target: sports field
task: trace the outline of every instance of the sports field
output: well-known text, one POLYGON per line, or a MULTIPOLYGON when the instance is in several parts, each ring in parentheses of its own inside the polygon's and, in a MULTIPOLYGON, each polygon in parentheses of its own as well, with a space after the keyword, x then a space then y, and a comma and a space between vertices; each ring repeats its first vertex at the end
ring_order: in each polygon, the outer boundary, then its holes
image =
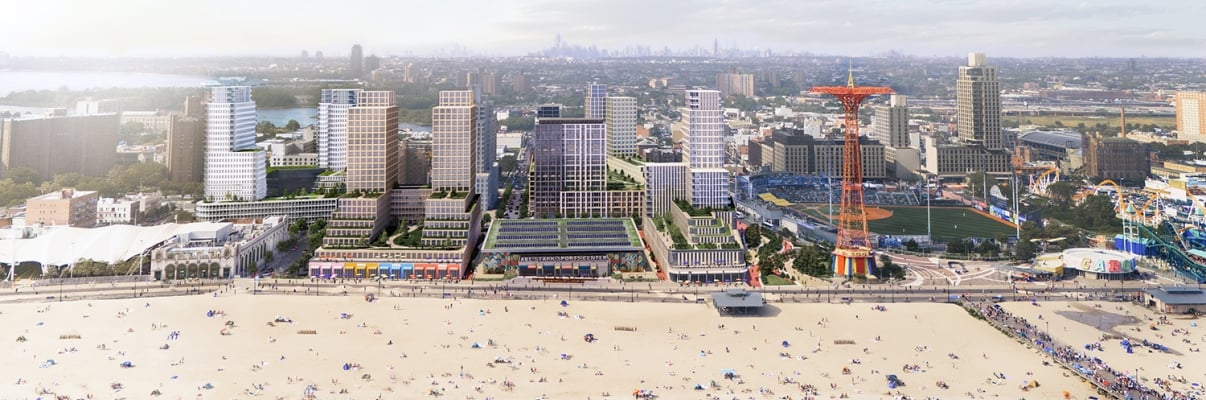
MULTIPOLYGON (((980 237, 993 237, 998 233, 1008 236, 1016 235, 1015 228, 965 207, 946 208, 932 207, 931 212, 932 233, 934 241, 943 241, 957 238, 980 237)), ((926 207, 884 207, 894 213, 890 218, 868 221, 869 229, 873 232, 888 235, 926 235, 927 218, 926 207)))
MULTIPOLYGON (((931 212, 932 233, 934 241, 944 241, 956 238, 983 237, 993 238, 998 233, 1012 237, 1016 232, 1014 227, 981 214, 970 208, 964 207, 932 207, 931 212)), ((879 207, 892 212, 892 216, 886 218, 869 220, 868 227, 872 232, 887 235, 925 235, 927 228, 927 215, 925 207, 879 207)), ((828 217, 824 209, 828 206, 822 205, 817 208, 810 208, 804 211, 825 221, 828 217)), ((834 217, 836 220, 836 209, 834 217)))

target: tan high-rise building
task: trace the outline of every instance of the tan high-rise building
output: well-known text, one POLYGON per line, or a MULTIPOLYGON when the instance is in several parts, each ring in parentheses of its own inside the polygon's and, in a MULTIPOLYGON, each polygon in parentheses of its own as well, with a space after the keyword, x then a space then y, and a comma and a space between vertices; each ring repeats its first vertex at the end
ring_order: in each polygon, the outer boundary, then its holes
POLYGON ((1175 96, 1176 126, 1178 133, 1178 139, 1194 142, 1206 142, 1206 92, 1188 91, 1178 91, 1175 96))
POLYGON ((347 191, 386 192, 397 182, 398 164, 398 122, 399 114, 395 93, 391 91, 360 91, 358 96, 356 105, 348 109, 347 146, 348 157, 346 179, 347 191))
POLYGON ((475 145, 478 113, 473 90, 458 90, 456 91, 441 91, 439 95, 439 105, 433 108, 432 131, 432 191, 462 191, 472 192, 475 178, 475 145))
POLYGON ((23 167, 31 169, 44 179, 49 179, 58 174, 73 172, 89 176, 104 176, 116 164, 116 148, 120 124, 118 114, 106 114, 87 116, 66 116, 31 119, 10 119, 0 120, 0 178, 5 178, 13 168, 23 167))
POLYGON ((996 66, 987 65, 984 53, 970 53, 968 57, 968 65, 959 67, 957 86, 957 124, 959 137, 964 143, 982 145, 989 150, 1003 150, 1001 122, 1001 105, 999 85, 996 66))
POLYGON ((476 167, 475 149, 479 126, 477 121, 478 113, 474 91, 470 90, 440 91, 439 104, 433 108, 432 129, 432 169, 431 176, 432 194, 426 203, 425 220, 422 241, 426 246, 449 247, 475 247, 480 230, 481 209, 475 193, 476 167))
POLYGON ((65 225, 75 227, 91 227, 97 224, 97 205, 100 195, 95 191, 77 191, 72 188, 65 188, 58 191, 31 198, 26 201, 26 224, 65 225))
POLYGON ((717 87, 726 99, 737 95, 741 95, 748 98, 753 98, 755 94, 754 78, 753 74, 729 73, 720 73, 717 77, 717 87))
POLYGON ((203 179, 205 140, 205 111, 200 98, 190 96, 185 100, 184 114, 172 116, 167 136, 167 164, 170 180, 175 183, 200 183, 203 179))

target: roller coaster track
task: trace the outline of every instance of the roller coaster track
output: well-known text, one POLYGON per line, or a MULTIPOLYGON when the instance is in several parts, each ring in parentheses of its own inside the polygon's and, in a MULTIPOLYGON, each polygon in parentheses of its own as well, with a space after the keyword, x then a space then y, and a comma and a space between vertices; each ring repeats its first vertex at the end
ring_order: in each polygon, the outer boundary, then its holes
POLYGON ((1206 283, 1206 265, 1196 260, 1182 249, 1188 249, 1171 223, 1166 222, 1160 225, 1168 234, 1163 235, 1142 224, 1134 224, 1138 231, 1140 236, 1152 241, 1151 249, 1155 252, 1155 256, 1166 261, 1179 273, 1200 283, 1206 283))

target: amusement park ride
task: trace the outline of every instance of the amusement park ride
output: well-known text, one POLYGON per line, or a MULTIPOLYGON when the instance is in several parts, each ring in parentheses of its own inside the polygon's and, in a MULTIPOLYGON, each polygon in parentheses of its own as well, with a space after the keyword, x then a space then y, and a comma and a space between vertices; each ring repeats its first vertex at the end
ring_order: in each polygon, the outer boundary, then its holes
POLYGON ((852 71, 849 71, 847 86, 813 87, 809 92, 835 95, 842 104, 845 116, 845 126, 842 173, 842 188, 839 211, 837 240, 832 260, 832 267, 835 276, 852 277, 856 275, 871 276, 875 271, 875 261, 869 238, 863 192, 858 116, 859 105, 864 99, 872 95, 893 93, 892 89, 885 87, 854 86, 852 71))

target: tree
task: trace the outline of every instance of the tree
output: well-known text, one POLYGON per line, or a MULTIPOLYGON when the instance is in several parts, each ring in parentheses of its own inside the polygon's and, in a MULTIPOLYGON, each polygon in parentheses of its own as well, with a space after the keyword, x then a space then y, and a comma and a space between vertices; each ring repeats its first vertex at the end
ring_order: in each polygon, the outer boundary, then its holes
POLYGON ((289 120, 285 126, 285 129, 291 132, 299 130, 301 127, 299 122, 293 119, 289 120))
POLYGON ((42 184, 43 178, 34 170, 27 167, 18 167, 10 169, 7 175, 12 181, 13 183, 18 184, 30 183, 36 186, 42 184))
POLYGON ((909 251, 915 252, 920 250, 920 247, 918 241, 917 243, 914 239, 910 239, 904 243, 904 247, 909 251))
POLYGON ((1077 190, 1076 186, 1068 182, 1062 181, 1052 182, 1047 188, 1047 191, 1053 201, 1057 207, 1066 207, 1071 205, 1073 196, 1074 196, 1077 190))

